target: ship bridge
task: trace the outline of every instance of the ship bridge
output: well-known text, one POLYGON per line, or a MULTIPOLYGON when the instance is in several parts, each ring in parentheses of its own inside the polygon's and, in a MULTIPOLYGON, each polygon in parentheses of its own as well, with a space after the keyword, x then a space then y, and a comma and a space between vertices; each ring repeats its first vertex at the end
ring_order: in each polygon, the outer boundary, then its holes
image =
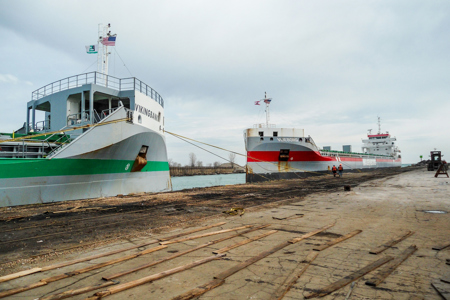
POLYGON ((97 72, 89 72, 65 78, 54 82, 40 88, 32 93, 32 100, 27 103, 27 119, 25 124, 17 133, 29 134, 31 132, 44 132, 57 131, 72 126, 81 126, 89 124, 94 124, 99 122, 119 107, 123 106, 128 109, 134 110, 136 91, 144 95, 157 103, 162 112, 164 105, 164 100, 155 90, 140 80, 134 77, 128 78, 118 78, 97 72), (38 116, 38 112, 43 112, 43 120, 37 120, 38 116))

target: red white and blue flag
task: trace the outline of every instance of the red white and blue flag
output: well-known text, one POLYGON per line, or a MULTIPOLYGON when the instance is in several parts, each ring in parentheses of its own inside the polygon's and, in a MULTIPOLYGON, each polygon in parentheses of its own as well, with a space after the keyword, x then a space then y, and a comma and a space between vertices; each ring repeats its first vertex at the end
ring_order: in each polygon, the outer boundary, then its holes
POLYGON ((116 36, 110 36, 103 38, 101 42, 103 45, 108 46, 115 46, 116 38, 116 36))
POLYGON ((269 103, 273 100, 269 99, 264 99, 264 103, 269 104, 271 104, 269 103))
POLYGON ((260 102, 261 100, 257 101, 255 101, 255 105, 260 105, 260 102))

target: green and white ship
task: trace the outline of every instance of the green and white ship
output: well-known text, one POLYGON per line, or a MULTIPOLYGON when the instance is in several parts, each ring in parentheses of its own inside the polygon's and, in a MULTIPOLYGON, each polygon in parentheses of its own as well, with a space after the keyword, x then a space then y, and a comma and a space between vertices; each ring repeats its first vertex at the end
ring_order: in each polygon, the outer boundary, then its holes
POLYGON ((91 72, 65 78, 49 84, 32 92, 32 100, 27 103, 27 119, 22 128, 13 133, 0 133, 0 207, 112 196, 129 193, 171 191, 171 184, 164 131, 164 100, 153 88, 136 78, 118 78, 107 75, 107 47, 105 45, 101 53, 106 59, 102 59, 102 67, 106 72, 91 72), (39 111, 43 112, 44 120, 36 120, 39 111))

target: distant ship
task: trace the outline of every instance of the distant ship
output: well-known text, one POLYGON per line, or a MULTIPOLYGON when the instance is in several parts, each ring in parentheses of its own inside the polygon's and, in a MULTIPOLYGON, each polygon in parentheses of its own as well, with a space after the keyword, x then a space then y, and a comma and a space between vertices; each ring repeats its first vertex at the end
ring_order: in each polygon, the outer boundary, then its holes
POLYGON ((401 167, 401 158, 400 151, 395 144, 396 138, 387 133, 381 133, 380 126, 380 118, 378 118, 379 129, 377 134, 373 134, 369 131, 367 138, 363 140, 362 153, 351 152, 351 146, 344 146, 344 151, 333 150, 329 147, 319 148, 311 137, 304 134, 304 129, 292 128, 281 128, 269 123, 269 107, 272 99, 266 97, 256 103, 264 102, 266 106, 266 123, 256 124, 251 128, 244 130, 245 145, 247 153, 247 159, 246 182, 253 182, 280 179, 296 178, 328 172, 334 164, 337 168, 341 163, 345 171, 354 171, 360 169, 370 169, 392 167, 401 167))
MULTIPOLYGON (((158 192, 171 190, 171 184, 164 131, 164 100, 155 90, 137 78, 118 78, 107 75, 107 56, 102 58, 104 73, 92 72, 73 76, 56 81, 36 90, 32 94, 32 100, 27 103, 27 118, 23 127, 12 133, 0 133, 0 207, 111 196, 142 192, 158 192), (43 119, 37 120, 40 114, 43 119)), ((99 36, 100 41, 113 37, 104 30, 103 37, 99 36)), ((105 44, 103 54, 107 55, 108 51, 105 44)))

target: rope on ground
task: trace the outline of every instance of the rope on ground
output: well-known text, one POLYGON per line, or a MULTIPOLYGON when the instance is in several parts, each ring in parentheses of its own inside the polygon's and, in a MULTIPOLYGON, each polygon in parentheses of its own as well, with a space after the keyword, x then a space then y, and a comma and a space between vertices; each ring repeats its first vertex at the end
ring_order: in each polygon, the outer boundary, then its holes
POLYGON ((245 209, 242 207, 234 207, 236 208, 231 208, 231 209, 227 211, 223 211, 223 213, 231 215, 237 215, 241 216, 245 213, 245 209), (240 214, 239 212, 240 210, 240 214))

